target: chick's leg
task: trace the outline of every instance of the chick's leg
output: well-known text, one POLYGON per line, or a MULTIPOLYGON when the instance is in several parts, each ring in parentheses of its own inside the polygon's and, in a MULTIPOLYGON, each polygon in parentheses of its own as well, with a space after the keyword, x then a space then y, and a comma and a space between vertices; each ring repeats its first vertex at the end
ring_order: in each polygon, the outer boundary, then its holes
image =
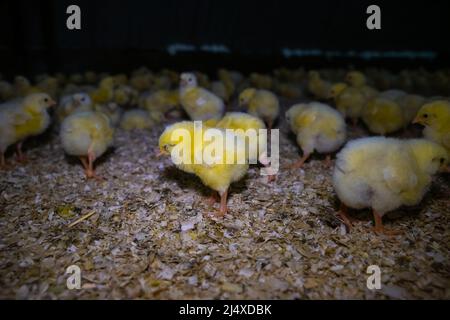
POLYGON ((331 155, 328 154, 326 157, 325 164, 327 168, 331 168, 332 166, 331 155))
POLYGON ((291 164, 291 169, 297 169, 302 168, 307 159, 311 156, 310 155, 309 153, 305 153, 299 160, 292 165, 291 164))
POLYGON ((221 193, 220 194, 221 200, 220 205, 220 209, 218 214, 220 218, 226 215, 227 211, 227 204, 228 192, 228 188, 225 192, 221 193))
POLYGON ((393 236, 401 234, 401 232, 397 230, 391 230, 384 228, 382 221, 382 215, 381 215, 374 210, 373 209, 373 213, 375 224, 374 230, 376 234, 382 234, 390 236, 393 236))
POLYGON ((347 206, 343 203, 341 202, 339 211, 338 211, 337 215, 338 217, 344 224, 348 229, 350 231, 353 226, 354 221, 355 220, 348 215, 348 210, 347 206))
POLYGON ((89 179, 93 178, 99 180, 103 180, 102 178, 96 175, 94 167, 94 162, 96 158, 94 153, 91 150, 89 151, 88 152, 87 162, 86 177, 89 179))
POLYGON ((216 191, 212 191, 214 192, 206 199, 207 203, 209 206, 213 206, 217 201, 218 203, 218 195, 216 191))
POLYGON ((25 161, 27 160, 22 150, 23 143, 22 141, 18 143, 17 143, 16 147, 16 151, 17 161, 21 163, 27 162, 25 161))

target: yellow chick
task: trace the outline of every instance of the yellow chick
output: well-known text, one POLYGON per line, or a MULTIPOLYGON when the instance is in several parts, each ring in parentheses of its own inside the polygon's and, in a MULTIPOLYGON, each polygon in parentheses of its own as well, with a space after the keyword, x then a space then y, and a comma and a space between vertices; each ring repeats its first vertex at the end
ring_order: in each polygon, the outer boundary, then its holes
POLYGON ((404 125, 405 127, 412 122, 420 109, 425 103, 426 99, 422 96, 415 94, 407 94, 400 96, 396 101, 400 106, 402 109, 404 121, 404 125))
POLYGON ((214 94, 223 100, 223 101, 228 102, 230 98, 230 97, 226 88, 225 84, 221 81, 214 81, 212 82, 211 83, 211 90, 213 94, 214 94))
POLYGON ((14 80, 14 85, 16 94, 14 94, 18 97, 25 97, 31 94, 36 93, 41 93, 43 92, 39 88, 33 87, 28 79, 23 76, 16 76, 14 80))
POLYGON ((75 93, 77 94, 67 95, 62 97, 59 105, 56 110, 56 115, 57 119, 60 123, 68 116, 75 112, 87 111, 92 109, 92 101, 89 95, 85 93, 75 93))
POLYGON ((112 125, 115 127, 119 124, 122 114, 122 109, 117 103, 113 102, 108 102, 110 103, 102 104, 96 104, 93 109, 96 111, 101 112, 108 116, 110 120, 112 125))
POLYGON ((3 101, 7 101, 14 98, 15 94, 13 85, 6 81, 0 81, 0 102, 3 101))
POLYGON ((344 83, 336 83, 331 87, 330 94, 334 100, 336 105, 337 110, 346 118, 350 118, 354 126, 356 125, 358 121, 367 102, 367 98, 365 94, 360 90, 354 87, 350 87, 344 83))
POLYGON ((436 143, 423 139, 403 140, 381 137, 371 137, 354 140, 348 143, 338 155, 333 176, 333 184, 337 194, 343 205, 339 213, 345 223, 350 227, 351 223, 346 211, 347 206, 356 209, 371 208, 374 216, 376 233, 393 234, 397 233, 383 228, 382 218, 385 213, 394 210, 403 205, 415 205, 419 203, 428 189, 434 174, 448 162, 448 156, 445 150, 436 143))
POLYGON ((413 123, 418 123, 426 127, 423 132, 424 137, 439 144, 445 148, 450 156, 450 102, 445 100, 433 101, 435 102, 428 103, 421 107, 413 123))
POLYGON ((91 71, 86 71, 84 74, 84 76, 86 83, 91 84, 91 85, 96 83, 97 81, 97 74, 95 72, 91 71))
POLYGON ((229 101, 234 94, 236 89, 236 87, 235 83, 233 79, 233 76, 228 70, 224 69, 219 69, 218 72, 218 77, 225 87, 227 99, 225 101, 229 102, 229 101))
POLYGON ((217 216, 224 216, 227 212, 227 203, 228 191, 231 184, 243 178, 246 174, 248 170, 248 165, 245 161, 245 139, 237 134, 237 136, 222 129, 204 127, 202 132, 194 134, 195 130, 195 123, 186 121, 168 127, 163 133, 160 138, 159 143, 160 150, 162 154, 170 154, 177 167, 185 172, 192 173, 199 177, 203 184, 218 192, 221 199, 220 210, 217 216), (217 152, 213 162, 209 162, 204 159, 198 160, 197 154, 204 155, 207 149, 211 147, 212 142, 204 138, 209 130, 215 130, 216 133, 220 134, 224 142, 220 144, 224 149, 221 157, 217 152), (175 148, 186 147, 186 158, 187 162, 182 160, 182 155, 178 154, 175 148), (176 136, 177 134, 181 135, 186 134, 189 142, 185 141, 182 136, 176 136), (233 160, 227 164, 226 158, 233 160), (199 164, 194 164, 196 158, 199 164), (244 160, 243 164, 237 160, 244 160), (234 142, 232 146, 231 145, 230 141, 234 142))
POLYGON ((248 88, 243 91, 239 96, 239 106, 245 106, 248 108, 248 112, 252 115, 258 117, 264 121, 267 125, 269 129, 272 129, 274 123, 278 117, 280 111, 280 107, 278 99, 276 95, 270 91, 263 89, 248 88))
POLYGON ((271 89, 273 85, 273 81, 271 77, 268 75, 261 74, 257 73, 251 73, 249 77, 250 84, 258 89, 262 89, 269 90, 271 89))
POLYGON ((143 92, 150 89, 151 86, 153 81, 152 79, 152 75, 150 73, 144 72, 139 72, 132 76, 129 82, 130 85, 135 89, 140 92, 143 92))
POLYGON ((135 89, 130 86, 126 85, 119 85, 114 91, 114 96, 113 101, 119 105, 120 106, 131 106, 137 104, 139 93, 135 89))
POLYGON ((186 112, 189 116, 191 120, 200 120, 219 119, 222 117, 225 108, 224 103, 221 99, 214 94, 204 88, 198 87, 195 75, 191 73, 184 73, 181 75, 180 96, 180 102, 186 112))
POLYGON ((152 119, 147 111, 138 109, 133 109, 135 110, 130 110, 125 112, 122 117, 120 124, 121 128, 128 131, 135 130, 139 130, 150 129, 154 124, 152 119))
POLYGON ((21 100, 17 100, 0 106, 0 142, 1 166, 5 166, 5 162, 4 153, 10 145, 17 143, 17 157, 20 162, 26 161, 22 150, 22 145, 24 140, 32 136, 38 135, 44 132, 49 126, 51 121, 50 116, 47 111, 48 108, 57 104, 46 94, 41 93, 29 95, 21 100))
POLYGON ((59 93, 59 84, 57 79, 53 77, 46 76, 46 77, 42 79, 39 83, 37 83, 36 87, 40 92, 44 92, 48 94, 53 97, 57 97, 59 93))
POLYGON ((302 91, 299 85, 297 85, 293 83, 286 83, 276 82, 275 87, 280 96, 284 97, 288 99, 299 99, 302 95, 302 91))
POLYGON ((369 101, 363 111, 362 119, 370 132, 380 135, 386 135, 398 131, 403 127, 405 122, 402 109, 398 103, 393 100, 380 97, 378 97, 369 101))
POLYGON ((99 179, 94 170, 94 162, 99 157, 112 145, 113 141, 114 130, 107 115, 100 112, 91 111, 87 111, 73 114, 66 118, 62 124, 60 131, 60 136, 64 150, 69 155, 79 157, 84 167, 87 179, 94 178, 99 179))
POLYGON ((330 97, 331 83, 322 79, 318 71, 310 71, 308 74, 308 80, 307 87, 310 93, 315 97, 320 100, 325 100, 329 98, 330 97))
POLYGON ((102 79, 100 83, 98 88, 90 93, 91 98, 94 104, 104 104, 110 102, 114 99, 114 93, 115 81, 113 77, 107 77, 103 79, 102 79))
POLYGON ((352 71, 347 73, 346 77, 346 81, 353 87, 357 88, 362 91, 365 95, 367 99, 371 99, 376 97, 378 94, 378 90, 374 89, 376 88, 371 87, 366 84, 366 78, 364 74, 358 71, 352 71))
POLYGON ((151 117, 154 121, 159 122, 164 121, 167 115, 174 110, 178 109, 179 105, 179 94, 178 90, 159 90, 149 94, 143 94, 141 97, 140 107, 144 108, 149 112, 151 117))
MULTIPOLYGON (((248 143, 246 139, 246 145, 247 159, 250 164, 257 164, 259 162, 265 166, 269 166, 267 143, 267 135, 260 135, 261 131, 266 129, 266 126, 263 121, 259 118, 246 113, 238 112, 229 112, 219 121, 214 123, 210 122, 206 122, 208 126, 224 129, 229 129, 234 130, 235 133, 241 135, 245 138, 253 135, 253 132, 257 143, 248 143)), ((274 181, 276 176, 272 174, 268 176, 269 182, 274 181)))
POLYGON ((308 104, 298 104, 291 107, 286 114, 286 118, 292 130, 296 135, 298 144, 301 148, 303 152, 303 156, 291 167, 296 168, 301 168, 314 151, 327 154, 327 165, 331 164, 331 159, 329 153, 335 152, 343 145, 346 140, 346 125, 343 116, 336 110, 325 104, 317 102, 312 102, 308 104))

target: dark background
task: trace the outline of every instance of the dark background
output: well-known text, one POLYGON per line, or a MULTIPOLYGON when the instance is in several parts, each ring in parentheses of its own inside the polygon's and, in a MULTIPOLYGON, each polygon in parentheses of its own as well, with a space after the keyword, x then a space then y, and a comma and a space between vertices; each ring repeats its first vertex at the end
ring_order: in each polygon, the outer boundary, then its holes
POLYGON ((332 0, 296 1, 267 1, 245 0, 240 1, 182 0, 127 1, 121 0, 39 0, 35 1, 15 0, 0 0, 0 72, 8 75, 20 73, 27 74, 62 71, 71 72, 87 69, 102 71, 125 71, 145 64, 153 69, 168 67, 176 69, 197 69, 208 71, 218 67, 236 68, 245 71, 265 71, 281 65, 291 66, 344 65, 374 64, 396 68, 422 65, 426 67, 449 66, 450 47, 450 1, 358 1, 332 0), (283 47, 307 49, 335 50, 360 52, 366 50, 430 50, 436 52, 436 59, 379 59, 364 61, 356 57, 328 59, 319 57, 311 57, 284 59, 281 53, 283 47), (175 56, 167 54, 167 46, 173 43, 184 43, 199 46, 203 44, 222 44, 230 49, 231 54, 186 53, 175 56), (82 13, 82 31, 69 31, 66 27, 66 8, 72 4, 80 5, 82 13), (382 14, 382 30, 369 31, 366 27, 366 7, 371 4, 380 5, 382 14))

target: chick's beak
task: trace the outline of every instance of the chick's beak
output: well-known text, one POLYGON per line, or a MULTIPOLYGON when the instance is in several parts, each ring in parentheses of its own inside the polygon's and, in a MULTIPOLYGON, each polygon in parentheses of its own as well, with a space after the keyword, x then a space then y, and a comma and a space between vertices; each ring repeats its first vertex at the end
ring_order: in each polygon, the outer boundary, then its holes
POLYGON ((183 79, 180 81, 181 86, 186 86, 187 85, 187 81, 183 79))
POLYGON ((416 117, 412 122, 414 124, 422 124, 422 121, 420 117, 416 117))
POLYGON ((51 107, 56 106, 57 105, 56 101, 52 100, 50 100, 49 105, 51 107))
POLYGON ((156 152, 156 156, 157 158, 161 158, 161 157, 169 155, 170 154, 166 151, 161 149, 162 150, 157 150, 156 152))

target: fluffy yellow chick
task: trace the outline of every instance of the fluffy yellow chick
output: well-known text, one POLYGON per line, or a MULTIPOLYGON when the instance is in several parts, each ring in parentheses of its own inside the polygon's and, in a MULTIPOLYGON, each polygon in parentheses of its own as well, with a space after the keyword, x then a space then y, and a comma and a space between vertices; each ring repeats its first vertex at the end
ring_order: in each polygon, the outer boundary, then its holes
POLYGON ((268 75, 261 74, 257 73, 251 73, 249 77, 250 84, 258 89, 262 89, 269 90, 273 87, 273 82, 272 78, 268 75))
POLYGON ((107 77, 103 79, 102 79, 100 83, 98 88, 90 93, 91 98, 94 104, 104 104, 110 102, 114 99, 114 93, 115 81, 113 77, 107 77))
POLYGON ((153 81, 152 79, 152 75, 146 72, 139 72, 132 76, 129 82, 130 85, 135 89, 140 92, 143 92, 147 90, 151 87, 153 81))
POLYGON ((376 97, 378 94, 378 90, 374 89, 376 88, 371 87, 366 84, 366 78, 364 74, 358 71, 352 71, 347 73, 346 77, 346 81, 353 87, 357 88, 363 92, 367 99, 371 99, 376 97))
POLYGON ((114 91, 114 96, 113 101, 119 105, 120 106, 131 106, 136 104, 138 100, 139 93, 135 89, 130 86, 121 84, 114 91))
POLYGON ((1 166, 5 166, 5 162, 4 153, 10 145, 17 143, 17 159, 22 162, 25 158, 22 152, 22 142, 29 137, 38 135, 44 132, 50 124, 51 120, 47 110, 50 107, 56 104, 48 94, 40 93, 38 94, 32 94, 21 100, 17 100, 0 106, 0 152, 1 156, 0 161, 1 166))
POLYGON ((413 123, 418 123, 426 127, 423 132, 424 137, 441 145, 447 150, 450 156, 450 102, 445 100, 433 101, 435 102, 428 103, 421 107, 413 123))
POLYGON ((151 93, 144 94, 142 95, 139 103, 140 107, 145 109, 149 112, 151 117, 154 121, 159 122, 163 121, 171 112, 179 108, 179 94, 178 90, 159 90, 151 93))
POLYGON ((333 184, 337 194, 343 205, 339 213, 345 223, 350 227, 351 223, 346 211, 346 207, 357 209, 372 208, 375 224, 375 233, 395 234, 395 232, 384 229, 382 222, 382 218, 385 213, 394 210, 403 205, 415 205, 419 203, 428 189, 433 175, 448 162, 448 155, 442 147, 435 143, 424 139, 408 140, 403 140, 381 137, 372 137, 354 140, 348 143, 338 155, 333 177, 333 184))
POLYGON ((225 87, 227 99, 225 100, 228 102, 234 94, 235 92, 236 87, 235 83, 233 79, 233 76, 228 70, 224 69, 219 69, 218 72, 218 77, 225 87))
POLYGON ((301 97, 302 95, 302 91, 299 85, 295 84, 296 83, 282 82, 277 82, 275 85, 276 90, 279 94, 279 95, 288 99, 297 99, 301 97))
MULTIPOLYGON (((339 149, 344 143, 346 139, 346 127, 345 120, 339 112, 325 104, 317 102, 312 102, 308 104, 298 104, 291 107, 286 114, 286 118, 292 130, 297 136, 297 142, 303 152, 303 157, 292 166, 295 168, 300 168, 315 150, 320 153, 329 154, 339 149)), ((327 163, 330 164, 330 156, 327 155, 327 163)))
MULTIPOLYGON (((246 142, 248 164, 257 164, 258 161, 265 166, 269 166, 269 161, 267 152, 267 135, 260 135, 260 130, 266 129, 266 126, 263 121, 259 118, 246 113, 238 112, 229 112, 219 121, 215 123, 207 122, 210 126, 218 128, 235 130, 235 134, 241 134, 245 137, 247 130, 254 130, 258 143, 256 144, 250 144, 246 142)), ((269 182, 274 181, 275 179, 275 175, 269 175, 268 178, 269 182)))
POLYGON ((126 111, 123 115, 120 123, 120 127, 125 130, 131 131, 132 130, 139 130, 150 129, 154 124, 148 112, 144 110, 138 109, 126 111))
POLYGON ((378 97, 369 101, 363 111, 362 117, 363 121, 369 130, 371 132, 380 135, 386 135, 398 131, 403 127, 405 122, 402 109, 398 103, 393 100, 380 97, 378 97))
POLYGON ((96 104, 93 109, 96 111, 101 112, 108 116, 110 119, 111 123, 114 127, 118 125, 120 121, 122 114, 122 109, 117 103, 113 102, 108 102, 110 103, 102 104, 96 104))
POLYGON ((204 88, 198 87, 195 75, 191 73, 184 73, 181 75, 180 94, 180 102, 184 109, 192 120, 200 120, 219 119, 222 117, 225 108, 224 103, 220 98, 204 88))
POLYGON ((230 97, 226 88, 225 84, 221 81, 214 81, 212 82, 211 83, 211 89, 212 93, 213 93, 220 98, 225 102, 228 102, 230 98, 230 97))
POLYGON ((243 178, 248 170, 248 163, 240 163, 236 159, 245 159, 245 139, 238 135, 236 140, 234 135, 226 132, 225 130, 216 128, 212 129, 220 133, 225 141, 234 141, 233 148, 226 142, 222 156, 217 155, 215 159, 218 162, 212 163, 208 163, 203 160, 197 162, 201 164, 194 164, 194 159, 196 159, 196 149, 201 155, 208 148, 212 142, 206 141, 205 136, 207 130, 212 128, 204 127, 202 133, 199 133, 197 138, 194 137, 194 123, 187 121, 169 126, 163 133, 160 138, 159 143, 160 150, 162 154, 170 154, 177 167, 185 172, 192 173, 199 177, 203 184, 219 193, 221 200, 219 216, 224 216, 227 212, 227 203, 228 191, 231 184, 243 178), (175 146, 178 148, 183 145, 187 148, 187 152, 192 151, 186 156, 190 163, 180 161, 178 153, 174 151, 175 146), (174 136, 174 133, 181 133, 177 130, 184 130, 192 142, 189 149, 189 144, 181 137, 174 136), (226 157, 234 160, 232 164, 226 164, 226 157))
POLYGON ((26 77, 22 76, 16 76, 14 80, 14 85, 16 94, 14 94, 18 97, 25 97, 31 94, 36 93, 43 93, 41 92, 43 91, 38 88, 32 86, 30 82, 26 77))
POLYGON ((263 89, 248 88, 243 91, 239 96, 239 106, 245 106, 248 108, 248 112, 252 115, 258 117, 264 121, 267 125, 269 129, 272 129, 274 123, 278 117, 280 111, 280 107, 278 99, 276 95, 270 91, 263 89))
POLYGON ((15 96, 14 87, 9 82, 5 81, 0 81, 0 101, 6 101, 11 99, 15 96))
POLYGON ((46 76, 38 83, 37 83, 36 87, 40 92, 44 92, 48 94, 53 97, 57 97, 59 94, 59 84, 57 78, 46 76))
POLYGON ((405 127, 412 122, 420 109, 425 103, 426 99, 422 96, 415 94, 407 94, 400 96, 396 101, 400 106, 402 109, 404 121, 404 125, 405 127))
POLYGON ((94 161, 99 157, 112 145, 113 141, 114 130, 107 115, 100 112, 91 111, 87 111, 73 114, 66 118, 62 124, 60 131, 60 136, 64 150, 69 155, 79 157, 84 167, 87 179, 94 178, 99 178, 96 174, 94 168, 94 161))
POLYGON ((308 80, 307 87, 310 93, 315 97, 320 100, 325 100, 329 98, 330 94, 331 87, 331 83, 322 79, 318 71, 310 71, 308 74, 308 80))
POLYGON ((359 89, 354 87, 350 87, 344 83, 336 83, 331 87, 330 94, 334 100, 336 105, 337 110, 346 118, 350 118, 354 126, 358 121, 367 102, 367 98, 365 94, 359 89))
POLYGON ((77 94, 67 95, 61 98, 61 101, 59 105, 56 110, 56 116, 60 124, 67 116, 68 116, 75 112, 87 111, 92 109, 92 101, 89 95, 85 93, 75 93, 77 94))

